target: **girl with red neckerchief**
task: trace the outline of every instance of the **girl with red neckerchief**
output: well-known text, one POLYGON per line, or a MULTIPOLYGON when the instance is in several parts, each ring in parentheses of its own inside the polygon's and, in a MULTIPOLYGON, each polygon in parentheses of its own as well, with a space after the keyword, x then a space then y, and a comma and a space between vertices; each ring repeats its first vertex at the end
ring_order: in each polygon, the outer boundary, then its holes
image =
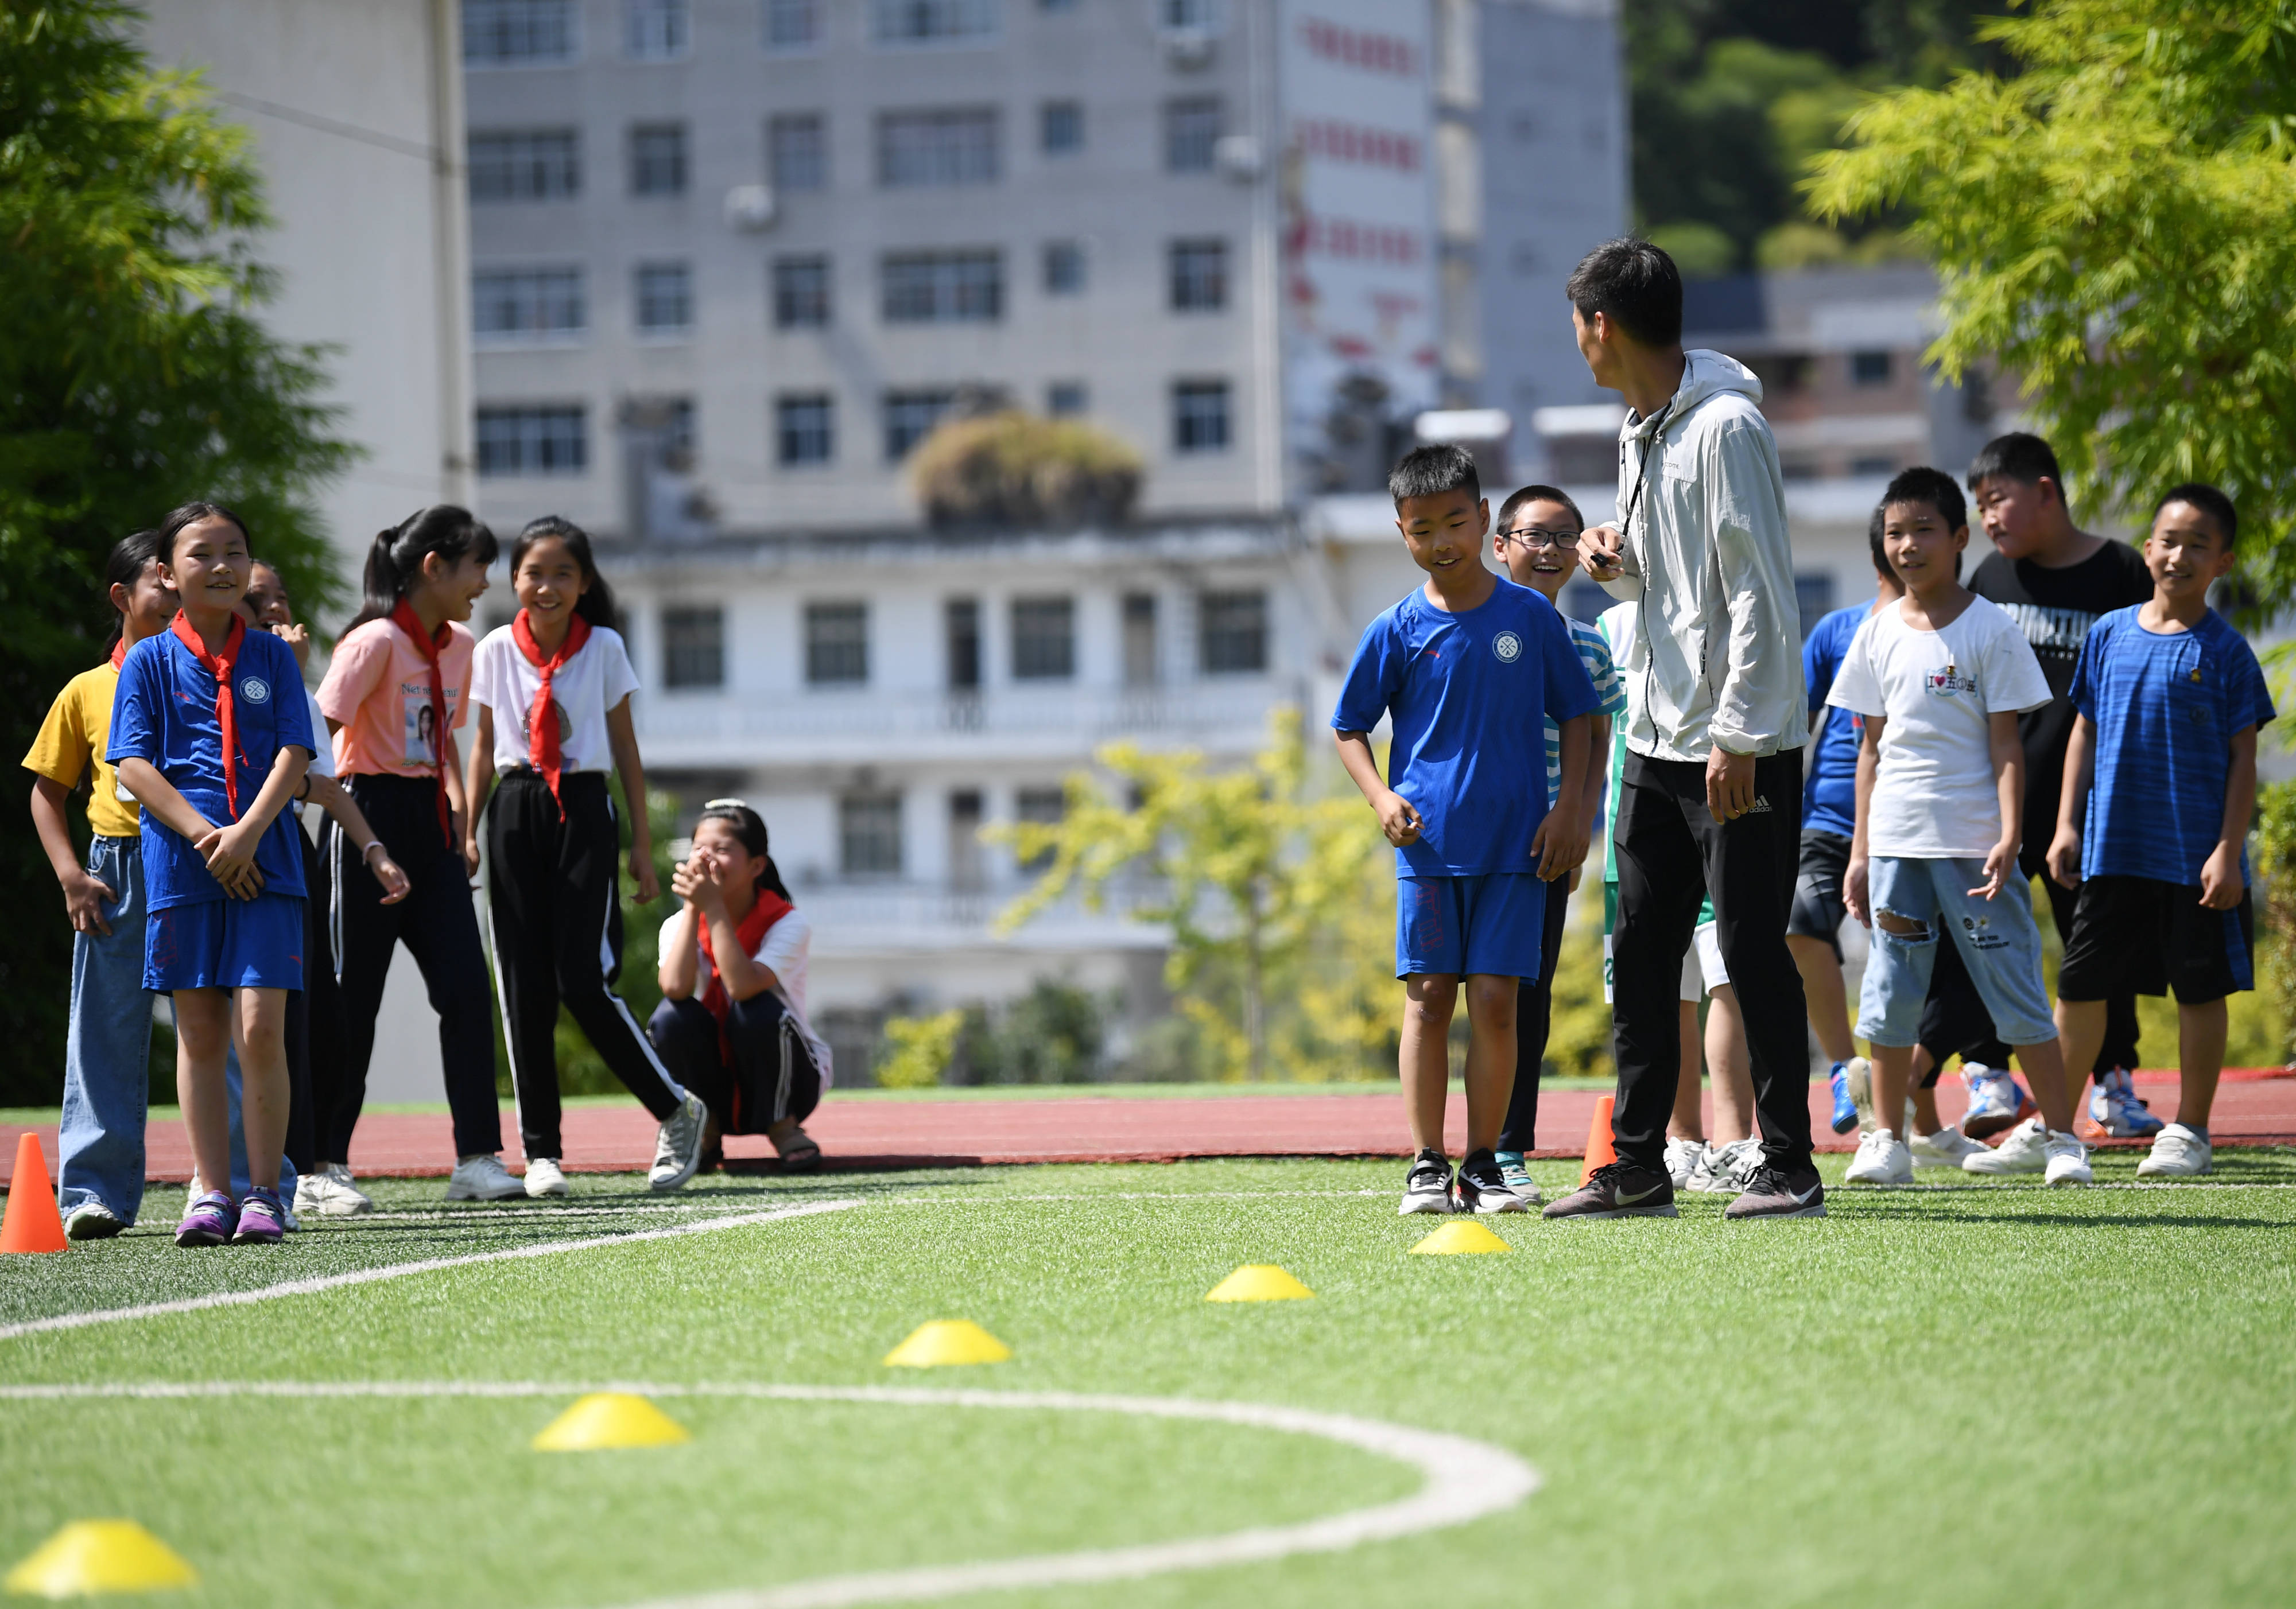
POLYGON ((465 721, 474 641, 465 624, 499 548, 490 529, 464 509, 438 504, 376 535, 365 565, 363 608, 340 639, 316 698, 332 733, 337 775, 377 835, 360 844, 332 817, 324 830, 332 874, 331 949, 340 986, 342 1070, 327 1154, 342 1163, 361 1108, 384 984, 395 947, 403 941, 419 968, 439 1020, 442 1066, 457 1160, 446 1193, 448 1200, 502 1200, 523 1195, 523 1185, 503 1166, 489 991, 463 849, 464 798, 455 732, 465 721), (373 878, 352 874, 378 854, 398 862, 412 886, 405 899, 387 905, 373 878))
POLYGON ((566 1195, 554 1041, 562 1001, 604 1060, 660 1124, 650 1188, 674 1190, 691 1180, 700 1159, 707 1108, 674 1077, 611 985, 621 964, 620 829, 606 772, 613 766, 633 806, 629 870, 642 903, 660 897, 644 808, 645 783, 629 703, 637 685, 608 584, 598 573, 586 532, 556 516, 527 525, 510 550, 511 580, 521 606, 519 615, 477 646, 470 696, 479 713, 464 789, 472 813, 463 837, 466 863, 479 865, 483 817, 488 928, 531 1197, 566 1195))

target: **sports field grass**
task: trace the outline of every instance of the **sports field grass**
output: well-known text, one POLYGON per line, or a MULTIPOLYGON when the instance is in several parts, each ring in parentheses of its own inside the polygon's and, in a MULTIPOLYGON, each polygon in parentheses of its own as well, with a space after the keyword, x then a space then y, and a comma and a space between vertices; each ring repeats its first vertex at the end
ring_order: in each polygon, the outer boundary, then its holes
MULTIPOLYGON (((131 1515, 181 1551, 204 1579, 164 1602, 609 1605, 776 1588, 821 1577, 1201 1538, 1392 1504, 1420 1488, 1418 1471, 1374 1452, 1289 1431, 1106 1412, 663 1393, 660 1404, 694 1432, 685 1446, 574 1454, 530 1452, 527 1442, 586 1384, 900 1386, 1216 1400, 1318 1410, 1474 1438, 1534 1466, 1542 1489, 1487 1518, 1333 1552, 1109 1584, 980 1593, 979 1604, 1277 1605, 2284 1604, 2296 1558, 2296 1152, 2221 1152, 2212 1180, 2138 1188, 2130 1156, 2100 1156, 2101 1188, 2062 1192, 1995 1181, 1834 1194, 1825 1221, 1726 1226, 1718 1197, 1690 1197, 1680 1220, 1563 1225, 1502 1219, 1510 1255, 1409 1257, 1431 1221, 1395 1217, 1396 1164, 1321 1161, 972 1170, 782 1180, 716 1178, 665 1199, 621 1177, 580 1177, 562 1206, 445 1207, 436 1181, 378 1184, 378 1218, 314 1229, 275 1249, 176 1253, 155 1229, 56 1256, 0 1258, 0 1563, 13 1563, 68 1519, 131 1515), (720 1229, 478 1263, 252 1303, 24 1333, 28 1320, 842 1201, 860 1205, 720 1229), (541 1383, 534 1396, 27 1398, 24 1386, 256 1381, 541 1383), (921 1320, 972 1318, 1014 1348, 1009 1363, 914 1373, 878 1360, 921 1320), (1309 1302, 1215 1306, 1201 1295, 1240 1262, 1283 1264, 1316 1291, 1309 1302)), ((1550 1196, 1576 1174, 1534 1164, 1550 1196)))

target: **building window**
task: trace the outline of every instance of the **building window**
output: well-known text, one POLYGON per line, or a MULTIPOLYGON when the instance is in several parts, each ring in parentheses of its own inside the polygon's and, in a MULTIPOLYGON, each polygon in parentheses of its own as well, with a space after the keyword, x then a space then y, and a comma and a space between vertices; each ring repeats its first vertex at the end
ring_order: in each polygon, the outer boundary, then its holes
POLYGON ((957 252, 892 254, 883 257, 882 267, 882 308, 883 319, 890 323, 993 322, 1002 317, 1002 275, 1000 253, 991 250, 957 252))
POLYGON ((1835 608, 1835 578, 1830 572, 1804 572, 1794 575, 1794 584, 1800 637, 1805 641, 1819 621, 1835 608))
POLYGON ((773 186, 779 192, 812 192, 824 189, 827 180, 827 153, 825 127, 821 114, 808 113, 774 117, 767 125, 767 163, 773 186))
POLYGON ((630 58, 642 61, 671 61, 685 54, 688 44, 688 0, 625 0, 625 50, 630 58))
POLYGON ((829 259, 824 256, 776 258, 772 269, 774 319, 777 329, 826 328, 831 319, 831 285, 829 259))
POLYGON ((955 598, 945 604, 945 636, 947 684, 953 693, 975 693, 982 682, 980 612, 977 600, 955 598))
POLYGON ((769 51, 794 51, 811 48, 821 43, 823 31, 820 0, 763 0, 764 43, 769 51))
POLYGON ((1173 173, 1208 172, 1214 169, 1216 146, 1225 129, 1222 102, 1217 97, 1193 97, 1167 102, 1164 108, 1165 167, 1173 173))
POLYGON ((997 26, 996 0, 873 0, 874 36, 879 42, 910 44, 976 38, 995 35, 997 26))
POLYGON ((1885 386, 1890 383, 1892 373, 1892 353, 1884 349, 1857 351, 1851 354, 1851 377, 1854 384, 1862 387, 1885 386))
POLYGON ((1013 641, 1013 674, 1016 680, 1066 680, 1074 675, 1074 606, 1071 598, 1015 599, 1012 606, 1013 641))
POLYGON ((482 476, 582 474, 586 467, 586 408, 577 405, 480 407, 477 415, 478 472, 482 476))
POLYGON ((1267 663, 1267 595, 1259 590, 1206 591, 1199 598, 1200 666, 1204 674, 1264 673, 1267 663))
POLYGON ((545 339, 579 333, 587 327, 582 271, 574 267, 546 269, 482 270, 473 274, 473 330, 476 336, 498 341, 545 339))
POLYGON ((693 323, 690 265, 684 264, 640 265, 635 271, 636 328, 645 334, 681 333, 689 330, 693 323))
POLYGON ((865 683, 868 678, 867 625, 866 606, 860 602, 810 603, 805 608, 806 680, 815 685, 865 683))
POLYGON ((1169 306, 1176 311, 1218 310, 1226 305, 1227 280, 1226 246, 1223 241, 1177 241, 1169 247, 1168 265, 1169 306))
POLYGON ((1081 416, 1088 412, 1088 389, 1083 381, 1055 381, 1049 384, 1046 390, 1046 412, 1052 418, 1070 418, 1081 416))
POLYGON ((1185 453, 1226 450, 1230 442, 1229 386, 1225 380, 1180 381, 1173 388, 1173 440, 1176 452, 1185 453))
POLYGON ((667 688, 720 688, 725 682, 725 617, 722 607, 668 607, 662 613, 663 681, 667 688))
POLYGON ((1067 12, 1078 9, 1082 0, 1038 0, 1038 9, 1045 12, 1067 12))
POLYGON ((1044 154, 1054 156, 1070 155, 1080 151, 1084 146, 1084 114, 1081 103, 1074 101, 1045 102, 1040 109, 1040 148, 1044 154))
MULTIPOLYGON (((1065 796, 1063 788, 1056 787, 1023 787, 1015 791, 1015 817, 1019 822, 1044 826, 1058 826, 1065 818, 1065 796)), ((1050 865, 1055 857, 1057 850, 1048 847, 1019 860, 1021 871, 1032 873, 1041 872, 1050 865)))
POLYGON ((1122 604, 1122 646, 1124 682, 1130 688, 1153 687, 1159 680, 1159 665, 1156 598, 1151 593, 1132 593, 1125 595, 1122 604))
POLYGON ((984 888, 986 879, 980 836, 985 816, 983 794, 977 788, 953 790, 949 796, 949 832, 948 853, 949 883, 953 893, 979 893, 984 888))
POLYGON ((1043 251, 1043 285, 1047 295, 1070 295, 1080 293, 1085 289, 1086 265, 1084 249, 1080 242, 1070 241, 1046 242, 1043 251))
POLYGON ((664 467, 676 472, 689 471, 694 464, 698 443, 695 404, 691 397, 662 397, 649 399, 636 399, 639 409, 658 421, 652 427, 662 454, 664 467))
POLYGON ((1866 478, 1886 478, 1893 475, 1898 468, 1898 461, 1894 457, 1886 455, 1853 457, 1849 461, 1849 470, 1850 476, 1866 478))
POLYGON ((953 186, 992 183, 998 177, 997 114, 993 109, 886 112, 877 121, 879 184, 886 187, 953 186))
POLYGON ((565 199, 578 195, 580 187, 579 138, 573 128, 474 133, 468 139, 469 196, 473 203, 565 199))
POLYGON ((828 395, 784 396, 775 401, 777 460, 783 467, 830 463, 834 454, 834 401, 828 395))
POLYGON ((462 8, 463 61, 475 66, 530 65, 573 61, 578 47, 575 0, 464 0, 462 8))
POLYGON ((1213 28, 1217 20, 1216 0, 1159 0, 1160 20, 1162 28, 1172 30, 1205 31, 1213 28))
POLYGON ((683 123, 633 126, 629 132, 629 191, 636 195, 682 195, 687 187, 686 129, 683 123))
POLYGON ((841 872, 849 878, 898 877, 903 870, 902 837, 902 800, 898 794, 874 792, 846 795, 839 799, 839 822, 841 872))
POLYGON ((947 388, 888 392, 884 397, 883 414, 885 456, 888 461, 899 461, 935 428, 954 400, 954 393, 947 388))

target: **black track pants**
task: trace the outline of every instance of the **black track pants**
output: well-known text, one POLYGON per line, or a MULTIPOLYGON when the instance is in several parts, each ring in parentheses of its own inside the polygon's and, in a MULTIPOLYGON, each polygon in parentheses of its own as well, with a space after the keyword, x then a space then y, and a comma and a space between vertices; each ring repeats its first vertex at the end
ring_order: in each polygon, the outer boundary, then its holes
POLYGON ((1717 822, 1707 807, 1704 764, 1660 760, 1630 751, 1626 757, 1616 830, 1620 905, 1612 949, 1619 1081, 1614 1109, 1614 1142, 1620 1157, 1655 1171, 1662 1166, 1664 1138, 1680 1074, 1679 981, 1702 900, 1711 894, 1721 949, 1745 1022, 1758 1113, 1766 1156, 1774 1165, 1803 1168, 1810 1155, 1806 1009, 1800 977, 1784 938, 1798 870, 1803 757, 1797 748, 1755 761, 1756 810, 1732 822, 1717 822))
POLYGON ((357 774, 344 783, 393 860, 406 872, 413 887, 405 901, 385 906, 381 885, 360 862, 359 849, 331 818, 325 840, 333 893, 330 937, 340 988, 341 1075, 331 1122, 332 1136, 320 1148, 328 1160, 344 1161, 364 1101, 377 1017, 394 949, 402 941, 418 965, 439 1024, 441 1060, 458 1156, 497 1153, 502 1148, 486 961, 461 850, 447 845, 437 819, 434 783, 427 778, 357 774))
POLYGON ((297 824, 297 837, 303 853, 307 890, 305 987, 289 993, 285 1025, 286 1050, 291 1072, 291 1102, 284 1153, 299 1174, 313 1172, 320 1161, 347 1161, 347 1157, 322 1154, 322 1140, 332 1134, 332 1117, 342 1076, 340 993, 332 962, 327 931, 331 904, 327 858, 297 824))
POLYGON ((562 1000, 601 1057, 660 1123, 675 1115, 684 1093, 611 984, 620 971, 622 943, 618 879, 619 837, 612 799, 603 772, 562 772, 564 821, 545 779, 533 770, 504 772, 487 809, 488 924, 525 1156, 558 1159, 563 1156, 554 1036, 562 1000))
POLYGON ((1551 1029, 1553 984, 1557 969, 1569 906, 1568 875, 1546 884, 1539 977, 1519 982, 1516 1030, 1517 1058, 1513 1087, 1497 1149, 1529 1154, 1534 1148, 1542 1064, 1551 1029))
POLYGON ((801 1120, 813 1111, 821 1095, 821 1076, 804 1038, 777 996, 770 990, 730 1006, 723 1034, 733 1053, 729 1061, 717 1020, 697 999, 663 1000, 648 1022, 651 1039, 686 1088, 703 1099, 724 1133, 762 1133, 784 1117, 801 1120))

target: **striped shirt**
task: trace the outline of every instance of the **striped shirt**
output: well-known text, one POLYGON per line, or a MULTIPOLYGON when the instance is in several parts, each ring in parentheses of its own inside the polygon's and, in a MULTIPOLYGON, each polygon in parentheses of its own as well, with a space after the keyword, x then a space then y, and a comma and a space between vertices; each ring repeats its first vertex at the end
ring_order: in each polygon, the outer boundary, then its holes
MULTIPOLYGON (((1566 617, 1562 617, 1572 645, 1595 689, 1598 712, 1611 720, 1615 730, 1620 730, 1620 720, 1628 708, 1625 682, 1616 667, 1611 650, 1603 633, 1593 625, 1566 617)), ((1559 799, 1562 773, 1560 731, 1551 715, 1545 720, 1545 750, 1547 791, 1550 809, 1559 799)))

